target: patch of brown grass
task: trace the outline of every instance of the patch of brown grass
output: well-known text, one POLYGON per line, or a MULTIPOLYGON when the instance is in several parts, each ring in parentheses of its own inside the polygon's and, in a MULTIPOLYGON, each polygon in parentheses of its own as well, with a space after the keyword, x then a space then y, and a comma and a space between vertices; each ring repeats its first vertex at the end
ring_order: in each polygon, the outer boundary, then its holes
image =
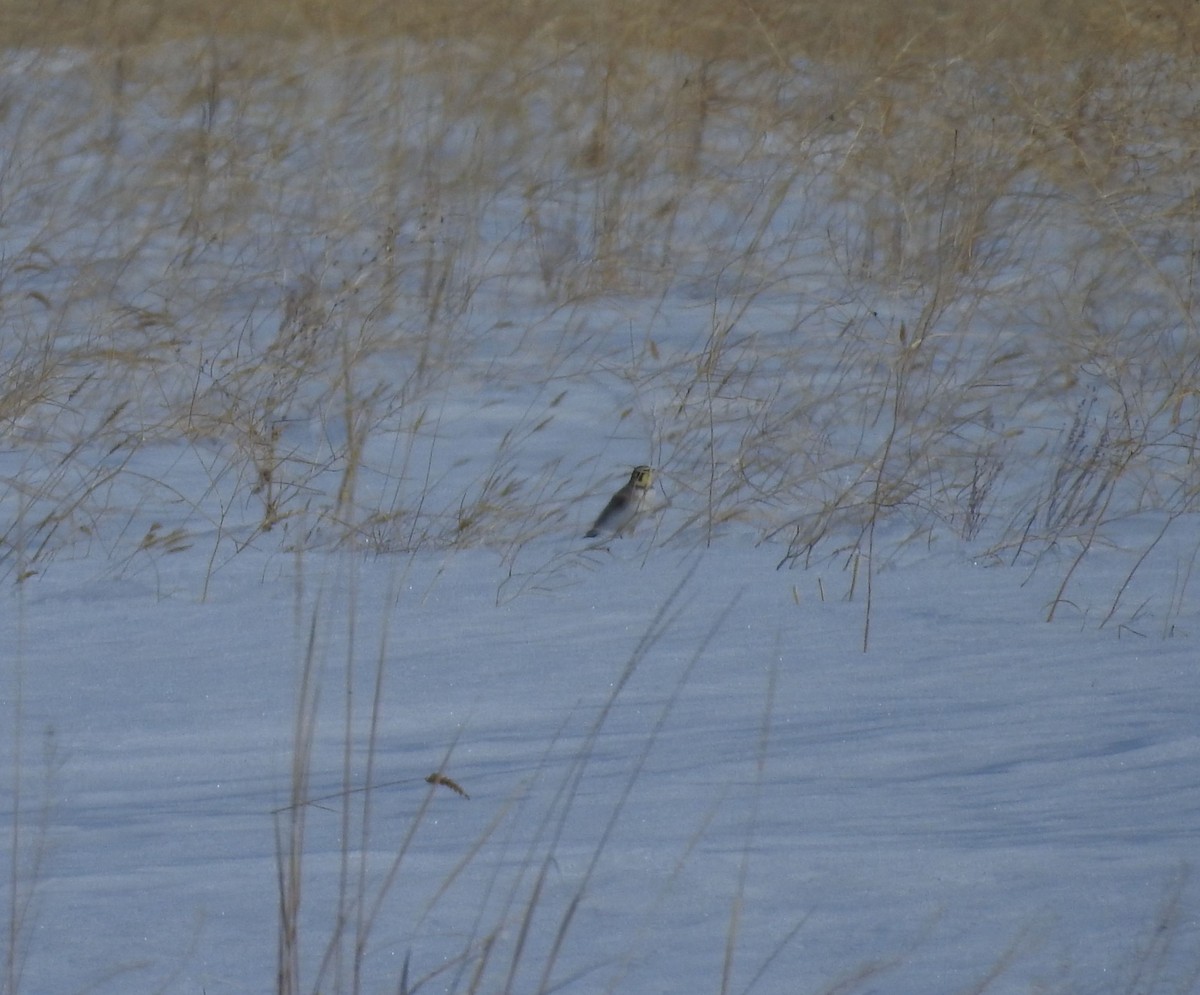
POLYGON ((779 63, 797 58, 895 65, 898 61, 963 59, 982 62, 1001 59, 1050 64, 1087 55, 1132 56, 1150 51, 1196 54, 1200 49, 1200 6, 1190 0, 1151 0, 1133 5, 1113 0, 919 0, 901 5, 872 0, 831 0, 801 3, 790 0, 415 0, 401 4, 377 0, 263 0, 252 5, 236 0, 199 4, 191 0, 92 0, 82 3, 0 0, 0 34, 6 46, 67 44, 98 47, 136 45, 179 36, 268 34, 278 38, 372 36, 473 37, 517 43, 532 36, 553 37, 565 42, 604 41, 620 47, 682 51, 705 58, 765 58, 779 63))

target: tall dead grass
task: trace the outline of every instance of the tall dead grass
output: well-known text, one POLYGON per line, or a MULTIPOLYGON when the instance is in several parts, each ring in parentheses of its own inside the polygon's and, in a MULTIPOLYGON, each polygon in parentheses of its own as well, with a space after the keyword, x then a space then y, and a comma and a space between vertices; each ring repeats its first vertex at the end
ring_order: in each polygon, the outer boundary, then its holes
MULTIPOLYGON (((471 800, 466 789, 443 771, 457 765, 454 737, 449 740, 437 772, 384 779, 384 716, 404 692, 390 685, 396 655, 388 650, 387 624, 372 659, 359 659, 351 638, 344 659, 326 660, 321 649, 330 623, 323 605, 297 611, 298 619, 310 611, 299 670, 289 797, 275 815, 278 898, 278 967, 276 991, 281 995, 315 992, 359 993, 385 987, 411 994, 437 984, 444 992, 551 992, 610 973, 605 990, 618 991, 638 956, 656 960, 657 953, 630 950, 611 963, 598 959, 595 935, 578 940, 599 878, 661 735, 711 641, 728 619, 726 612, 703 634, 655 707, 630 756, 618 761, 616 790, 593 782, 598 747, 629 684, 672 630, 689 580, 685 577, 660 605, 603 696, 579 716, 570 716, 509 796, 501 799, 483 783, 476 801, 491 811, 477 837, 450 856, 444 880, 431 882, 424 862, 455 823, 445 807, 471 800), (312 785, 340 748, 335 790, 317 793, 312 785), (394 809, 396 796, 412 796, 398 825, 394 809)), ((732 991, 733 960, 743 947, 738 930, 758 819, 748 819, 737 883, 729 902, 721 991, 732 991)), ((625 913, 652 922, 716 816, 716 805, 698 825, 688 828, 673 866, 655 869, 663 879, 648 908, 628 907, 625 913)), ((756 768, 756 800, 761 795, 770 748, 774 674, 765 690, 756 768)), ((742 990, 750 992, 799 933, 806 919, 799 917, 742 990)), ((352 596, 344 622, 352 633, 361 623, 352 596)))
POLYGON ((1200 16, 1188 0, 1162 0, 1134 5, 1108 0, 1000 0, 966 0, 950 5, 927 0, 897 6, 872 0, 797 4, 787 0, 763 0, 734 4, 713 0, 604 0, 600 3, 548 0, 463 0, 450 4, 427 1, 394 5, 373 0, 276 0, 250 5, 228 1, 198 6, 185 0, 111 0, 105 3, 35 3, 30 0, 6 0, 0 7, 0 27, 11 44, 137 45, 193 35, 302 37, 306 36, 467 38, 520 44, 537 35, 575 43, 603 40, 614 47, 680 51, 704 58, 769 58, 781 64, 796 57, 897 64, 900 60, 964 58, 971 61, 1015 59, 1054 64, 1102 53, 1119 59, 1151 50, 1195 54, 1200 16))
POLYGON ((0 23, 19 50, 2 79, 6 136, 0 297, 11 332, 0 349, 0 419, 17 455, 3 464, 8 525, 0 549, 10 577, 30 577, 66 550, 100 550, 126 564, 208 543, 210 573, 248 543, 351 544, 384 552, 436 546, 492 545, 518 574, 524 549, 549 533, 570 531, 577 499, 612 485, 604 459, 658 464, 670 498, 656 541, 711 543, 735 528, 781 543, 783 564, 841 557, 855 580, 907 545, 953 536, 998 561, 1070 567, 1124 519, 1152 513, 1182 524, 1195 510, 1200 357, 1195 348, 1196 111, 1190 95, 1195 5, 1031 4, 982 5, 608 4, 302 5, 143 5, 0 7, 0 23), (606 425, 571 406, 600 392, 614 397, 606 425), (154 455, 161 446, 183 447, 168 481, 154 455), (505 382, 527 389, 512 411, 505 382))

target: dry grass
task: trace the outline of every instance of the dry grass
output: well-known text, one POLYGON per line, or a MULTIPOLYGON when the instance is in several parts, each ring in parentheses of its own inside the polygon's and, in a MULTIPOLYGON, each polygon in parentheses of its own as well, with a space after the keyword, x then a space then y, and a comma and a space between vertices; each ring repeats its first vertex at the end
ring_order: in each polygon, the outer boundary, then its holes
POLYGON ((9 577, 30 577, 66 549, 98 550, 125 564, 211 542, 210 572, 249 543, 348 544, 384 551, 487 545, 500 550, 521 591, 562 564, 518 562, 531 541, 570 529, 579 496, 609 487, 608 439, 638 439, 632 461, 658 465, 671 500, 657 542, 712 542, 735 527, 781 542, 786 564, 827 556, 868 572, 904 545, 952 535, 1007 561, 1049 564, 1046 552, 1092 548, 1118 520, 1152 510, 1182 522, 1200 499, 1192 465, 1200 418, 1200 362, 1195 325, 1200 121, 1189 91, 1198 11, 1193 3, 953 4, 701 4, 205 5, 166 3, 0 7, 7 37, 27 46, 21 71, 0 80, 8 132, 0 290, 10 334, 0 353, 0 420, 21 459, 5 463, 7 522, 0 550, 9 577), (571 418, 576 396, 614 395, 609 438, 571 418), (183 445, 179 475, 162 480, 153 447, 183 445), (521 411, 508 410, 504 381, 525 385, 521 411), (460 441, 494 422, 477 453, 460 441))
MULTIPOLYGON (((605 990, 618 991, 635 958, 611 964, 595 961, 595 936, 578 945, 574 937, 593 900, 592 889, 657 743, 711 641, 729 618, 726 611, 699 640, 650 720, 627 765, 621 764, 617 788, 604 787, 598 805, 590 782, 597 746, 628 684, 674 628, 688 578, 665 599, 594 713, 570 717, 508 798, 479 801, 493 811, 478 837, 465 845, 445 877, 425 896, 427 880, 412 868, 441 834, 438 806, 470 797, 458 782, 441 771, 381 781, 384 716, 402 692, 388 686, 397 658, 388 650, 386 626, 374 661, 319 659, 329 612, 313 608, 298 683, 289 803, 274 812, 279 896, 277 993, 358 992, 376 990, 380 980, 403 994, 437 987, 445 992, 554 992, 609 968, 616 974, 605 990), (321 743, 342 743, 341 789, 314 796, 311 788, 321 743), (393 802, 397 793, 411 796, 408 812, 397 828, 393 802), (581 868, 564 877, 559 865, 566 850, 576 853, 581 868), (578 808, 596 806, 580 836, 578 808), (398 969, 385 952, 400 946, 406 954, 398 969), (328 858, 333 844, 338 870, 331 872, 328 858), (314 891, 325 903, 313 909, 314 891), (430 936, 428 920, 441 924, 430 936), (398 839, 393 850, 379 842, 398 839)), ((729 991, 747 875, 755 853, 754 816, 748 820, 736 891, 731 897, 721 992, 729 991)), ((692 827, 650 908, 626 908, 628 916, 658 923, 662 904, 708 831, 718 805, 692 827)), ((761 795, 770 744, 774 674, 766 688, 756 776, 756 798, 761 795)), ((747 992, 802 930, 801 918, 759 966, 747 992)), ((453 763, 455 743, 449 742, 441 766, 453 763)), ((356 628, 353 605, 344 624, 356 628)))
POLYGON ((34 3, 30 0, 6 0, 0 7, 0 27, 10 45, 75 44, 101 47, 135 45, 189 36, 358 37, 472 38, 521 44, 535 37, 590 43, 602 38, 614 47, 680 51, 702 58, 768 59, 779 64, 797 57, 874 63, 895 68, 902 62, 955 59, 984 62, 1001 58, 1053 64, 1096 55, 1124 58, 1155 50, 1195 55, 1200 38, 1200 14, 1189 0, 1164 0, 1134 5, 1111 0, 1000 0, 964 0, 950 5, 935 0, 899 5, 872 0, 798 4, 789 0, 761 0, 732 4, 716 0, 606 0, 600 3, 577 0, 465 0, 404 3, 298 0, 276 0, 252 5, 230 2, 198 5, 187 0, 111 0, 105 3, 34 3))

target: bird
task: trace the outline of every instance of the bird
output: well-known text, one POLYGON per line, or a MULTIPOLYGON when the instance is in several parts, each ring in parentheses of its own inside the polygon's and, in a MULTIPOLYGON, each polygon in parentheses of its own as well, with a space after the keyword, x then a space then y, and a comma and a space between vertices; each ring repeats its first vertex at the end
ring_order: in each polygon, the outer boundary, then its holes
POLYGON ((638 465, 633 470, 628 482, 614 494, 595 521, 591 529, 585 534, 585 538, 597 538, 602 532, 616 537, 632 522, 643 504, 647 493, 653 482, 654 469, 646 465, 638 465))

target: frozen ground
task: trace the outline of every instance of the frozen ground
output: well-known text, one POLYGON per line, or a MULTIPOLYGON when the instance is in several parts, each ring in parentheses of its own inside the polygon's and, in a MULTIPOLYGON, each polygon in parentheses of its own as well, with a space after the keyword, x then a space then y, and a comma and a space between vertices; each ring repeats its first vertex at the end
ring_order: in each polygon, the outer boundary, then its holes
MULTIPOLYGON (((732 206, 695 180, 669 234, 619 233, 647 258, 600 288, 600 239, 583 224, 597 203, 656 201, 670 185, 666 162, 619 190, 570 172, 570 136, 527 94, 529 118, 490 134, 446 119, 419 85, 396 114, 402 136, 438 134, 432 166, 395 181, 430 217, 379 215, 371 144, 354 136, 371 114, 377 67, 331 58, 325 73, 275 79, 209 110, 250 150, 212 140, 211 176, 141 176, 151 158, 176 166, 193 118, 166 113, 173 93, 151 86, 110 121, 95 113, 57 133, 53 172, 14 154, 9 173, 40 193, 12 209, 7 234, 13 334, 4 345, 3 724, 9 968, 0 992, 243 993, 277 990, 282 883, 297 917, 294 991, 601 992, 1178 993, 1196 988, 1198 890, 1189 877, 1200 807, 1192 450, 1198 394, 1156 377, 1192 362, 1186 321, 1147 343, 1145 300, 1110 274, 1094 280, 1103 245, 1074 255, 1054 216, 1025 218, 1030 239, 948 304, 928 310, 915 278, 888 292, 825 252, 831 242, 873 243, 815 155, 848 156, 832 134, 813 142, 813 174, 779 176, 786 127, 746 143, 726 120, 696 154, 736 176, 732 206), (1096 314, 1124 314, 1102 357, 1044 334, 1034 290, 1084 272, 1096 314), (578 539, 608 491, 645 460, 661 470, 654 508, 634 535, 597 549, 578 539), (438 168, 485 151, 509 187, 456 186, 438 168), (313 91, 291 131, 276 88, 313 91), (471 796, 425 782, 440 771, 471 796)), ((21 119, 38 134, 91 92, 76 60, 27 68, 46 88, 21 119)), ((1187 232, 1159 244, 1160 279, 1169 280, 1187 232)))

